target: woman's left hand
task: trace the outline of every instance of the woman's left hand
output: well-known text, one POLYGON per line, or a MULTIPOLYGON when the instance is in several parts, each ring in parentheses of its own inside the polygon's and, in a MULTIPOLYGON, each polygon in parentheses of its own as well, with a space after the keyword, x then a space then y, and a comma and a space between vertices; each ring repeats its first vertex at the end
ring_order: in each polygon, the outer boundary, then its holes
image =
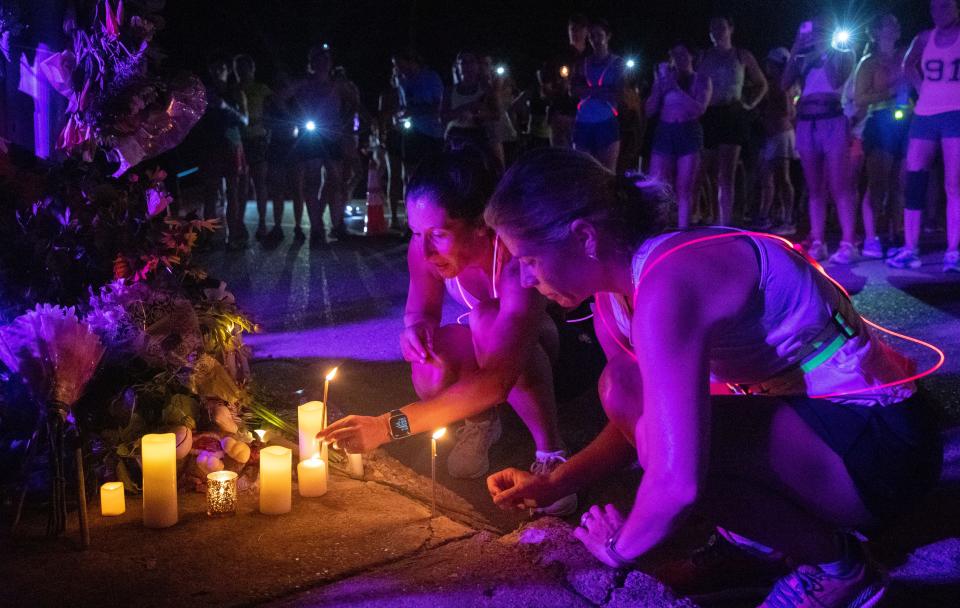
POLYGON ((625 519, 617 509, 612 504, 608 504, 604 507, 597 505, 592 506, 581 518, 581 525, 573 530, 573 535, 582 542, 587 549, 599 560, 610 567, 619 567, 620 565, 611 558, 606 549, 606 541, 623 526, 625 519))

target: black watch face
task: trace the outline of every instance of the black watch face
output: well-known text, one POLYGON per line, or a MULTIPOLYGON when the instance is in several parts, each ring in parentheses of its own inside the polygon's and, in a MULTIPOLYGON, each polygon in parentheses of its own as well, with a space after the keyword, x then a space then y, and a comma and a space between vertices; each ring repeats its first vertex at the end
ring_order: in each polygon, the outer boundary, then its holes
POLYGON ((410 434, 410 429, 408 419, 406 415, 401 414, 390 417, 391 434, 396 438, 404 437, 410 434))

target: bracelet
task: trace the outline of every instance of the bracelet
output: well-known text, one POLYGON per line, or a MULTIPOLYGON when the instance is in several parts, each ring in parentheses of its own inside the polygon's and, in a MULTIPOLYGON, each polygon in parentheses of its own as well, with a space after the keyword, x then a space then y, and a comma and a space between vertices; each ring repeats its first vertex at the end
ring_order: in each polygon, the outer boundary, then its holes
POLYGON ((634 566, 636 562, 636 559, 629 559, 620 554, 615 548, 616 543, 619 539, 622 527, 612 534, 605 543, 605 547, 608 557, 610 557, 612 561, 616 563, 618 568, 625 568, 634 566))

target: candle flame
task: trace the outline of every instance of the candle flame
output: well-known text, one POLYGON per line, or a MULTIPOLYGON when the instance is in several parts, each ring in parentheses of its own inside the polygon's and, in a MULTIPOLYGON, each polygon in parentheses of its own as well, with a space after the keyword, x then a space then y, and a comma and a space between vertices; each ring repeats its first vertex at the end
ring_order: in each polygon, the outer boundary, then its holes
POLYGON ((445 427, 438 429, 433 433, 432 438, 436 440, 440 439, 441 438, 445 435, 447 428, 445 427))
POLYGON ((325 380, 328 382, 332 381, 335 377, 337 373, 339 367, 335 367, 326 375, 325 380))

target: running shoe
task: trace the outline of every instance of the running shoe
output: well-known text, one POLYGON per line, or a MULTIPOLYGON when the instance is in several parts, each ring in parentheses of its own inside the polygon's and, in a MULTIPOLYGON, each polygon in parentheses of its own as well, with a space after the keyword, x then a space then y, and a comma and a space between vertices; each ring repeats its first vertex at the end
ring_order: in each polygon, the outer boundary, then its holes
POLYGON ((883 576, 879 572, 862 561, 853 562, 844 572, 836 574, 826 572, 819 566, 802 565, 775 584, 771 592, 759 608, 869 608, 877 605, 886 591, 887 586, 883 576))
POLYGON ((822 261, 828 259, 828 251, 826 245, 821 241, 816 240, 811 242, 810 246, 807 250, 807 254, 813 259, 817 261, 822 261))
POLYGON ((859 254, 854 244, 847 241, 841 241, 838 249, 829 259, 829 263, 847 265, 853 264, 859 260, 859 254))
MULTIPOLYGON (((531 473, 540 476, 547 476, 559 466, 567 461, 567 455, 565 451, 544 452, 537 450, 535 459, 530 468, 531 473)), ((570 494, 547 506, 535 509, 536 514, 563 517, 570 515, 577 510, 577 494, 570 494)))
POLYGON ((884 251, 882 243, 878 236, 865 240, 863 246, 861 254, 863 257, 875 259, 884 259, 884 251))
POLYGON ((917 269, 921 267, 922 261, 919 256, 917 250, 904 246, 894 256, 887 259, 886 264, 891 267, 902 269, 917 269))
POLYGON ((502 428, 499 416, 495 412, 493 418, 480 422, 474 422, 468 419, 464 421, 464 425, 457 431, 455 444, 449 453, 447 464, 449 474, 454 478, 467 479, 473 479, 478 478, 486 474, 489 468, 489 448, 502 436, 502 428))
POLYGON ((665 563, 654 570, 651 574, 679 594, 701 602, 731 601, 735 599, 762 598, 776 581, 791 572, 791 565, 781 553, 764 554, 750 548, 738 546, 717 533, 711 536, 706 545, 695 550, 689 557, 665 563))
POLYGON ((955 250, 945 252, 944 256, 942 269, 944 273, 960 273, 960 251, 955 250))

